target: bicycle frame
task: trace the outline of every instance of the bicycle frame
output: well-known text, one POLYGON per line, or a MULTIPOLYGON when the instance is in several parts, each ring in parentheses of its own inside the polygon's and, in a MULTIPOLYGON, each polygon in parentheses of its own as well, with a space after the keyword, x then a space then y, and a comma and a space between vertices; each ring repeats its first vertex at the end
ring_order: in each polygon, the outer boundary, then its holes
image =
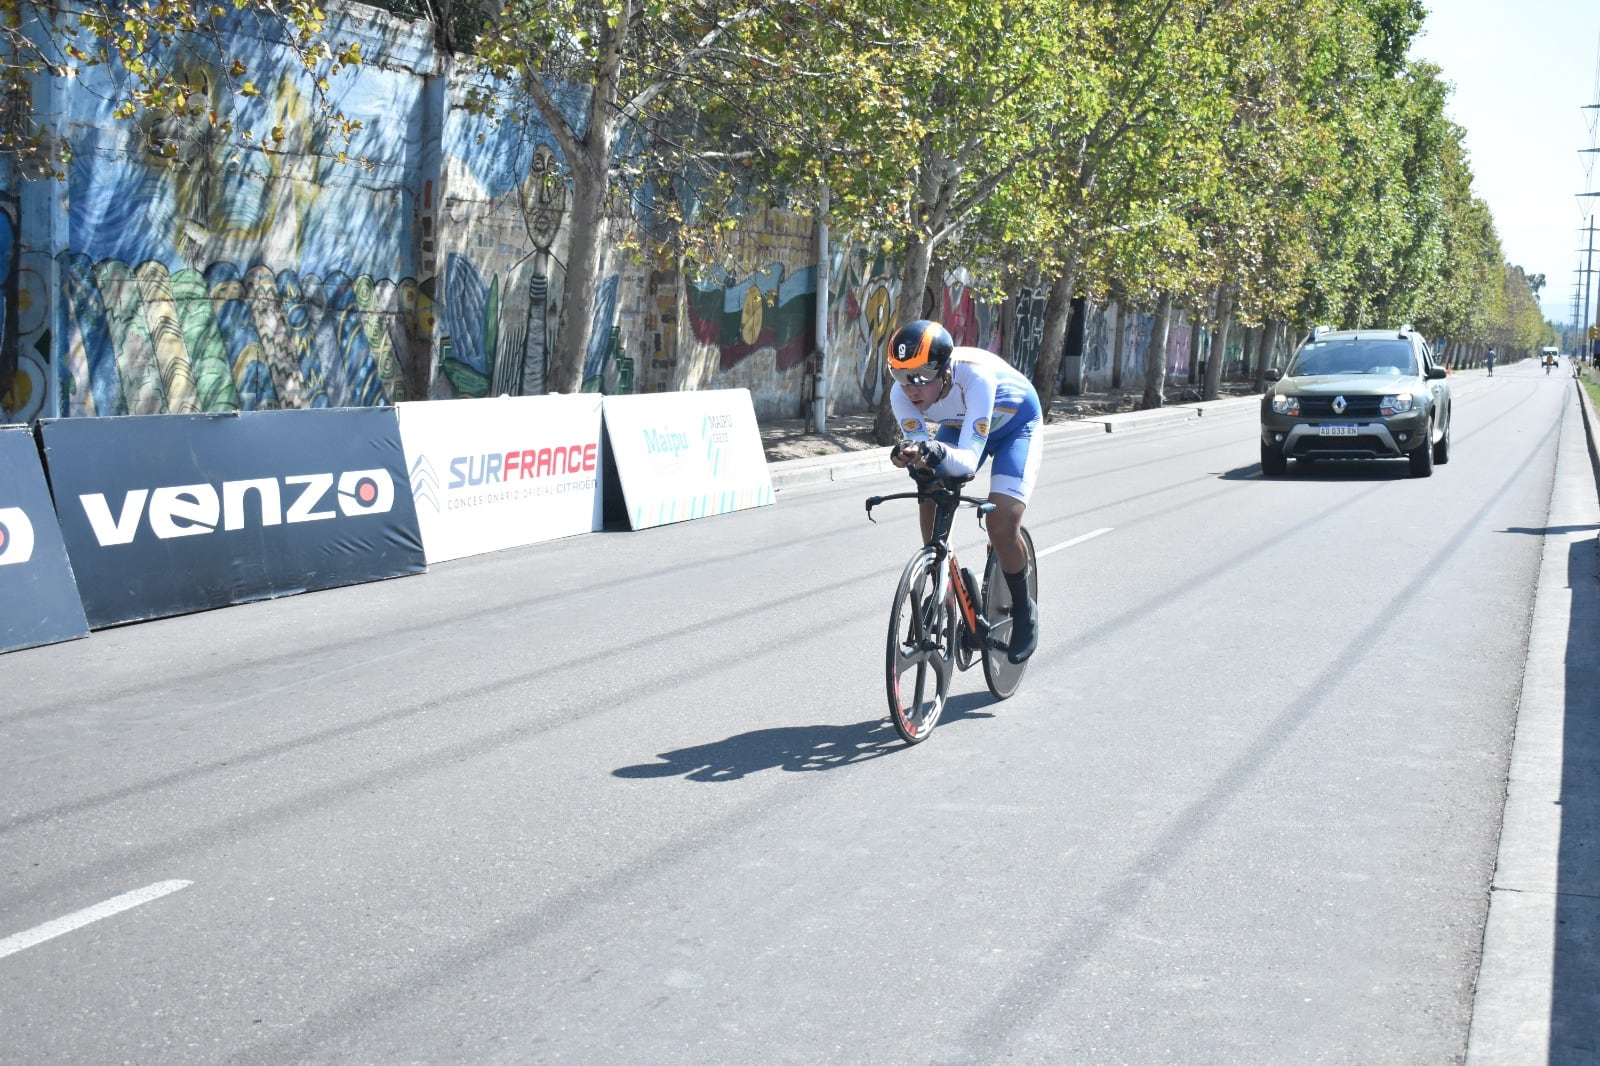
POLYGON ((942 485, 923 491, 870 497, 865 501, 868 520, 875 521, 871 513, 875 506, 891 500, 910 499, 933 502, 935 508, 932 535, 924 546, 935 550, 939 576, 935 586, 936 602, 943 602, 950 594, 953 586, 960 619, 967 630, 980 643, 987 639, 990 621, 981 614, 972 591, 961 577, 959 560, 948 542, 956 513, 963 504, 974 506, 980 527, 996 506, 987 499, 961 495, 956 489, 942 485))

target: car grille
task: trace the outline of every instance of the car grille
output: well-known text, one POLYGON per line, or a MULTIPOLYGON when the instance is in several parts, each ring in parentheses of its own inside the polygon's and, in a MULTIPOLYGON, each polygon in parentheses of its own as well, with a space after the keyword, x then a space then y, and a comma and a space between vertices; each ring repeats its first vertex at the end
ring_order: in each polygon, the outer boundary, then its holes
POLYGON ((1308 456, 1330 458, 1377 458, 1394 454, 1379 437, 1372 435, 1359 435, 1354 437, 1325 438, 1310 436, 1300 438, 1293 450, 1285 453, 1290 457, 1308 456))
POLYGON ((1347 408, 1344 412, 1336 414, 1333 409, 1334 397, 1322 396, 1300 396, 1301 417, 1339 418, 1346 419, 1379 417, 1381 397, 1373 396, 1358 396, 1346 397, 1347 408))

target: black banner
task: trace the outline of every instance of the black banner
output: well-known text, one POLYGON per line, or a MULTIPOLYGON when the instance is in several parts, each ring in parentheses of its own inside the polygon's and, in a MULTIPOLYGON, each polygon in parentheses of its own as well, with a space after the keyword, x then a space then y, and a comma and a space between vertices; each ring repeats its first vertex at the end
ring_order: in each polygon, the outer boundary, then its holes
POLYGON ((29 426, 0 426, 0 652, 88 636, 89 630, 40 463, 36 442, 29 426))
POLYGON ((90 626, 98 627, 421 572, 425 569, 419 526, 408 482, 394 408, 278 410, 221 415, 164 415, 50 420, 41 423, 45 462, 63 534, 90 626))

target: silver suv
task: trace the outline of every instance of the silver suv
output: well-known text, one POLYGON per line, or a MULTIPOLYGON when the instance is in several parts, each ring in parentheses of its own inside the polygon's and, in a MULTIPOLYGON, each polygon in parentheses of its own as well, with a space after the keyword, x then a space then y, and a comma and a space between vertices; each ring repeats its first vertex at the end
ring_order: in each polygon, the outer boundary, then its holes
POLYGON ((1451 404, 1447 369, 1435 361, 1427 341, 1408 326, 1395 330, 1317 331, 1300 346, 1284 373, 1269 369, 1266 376, 1273 383, 1263 397, 1261 412, 1261 466, 1266 477, 1284 475, 1291 457, 1300 465, 1323 459, 1408 458, 1412 476, 1429 477, 1435 464, 1449 461, 1451 404))

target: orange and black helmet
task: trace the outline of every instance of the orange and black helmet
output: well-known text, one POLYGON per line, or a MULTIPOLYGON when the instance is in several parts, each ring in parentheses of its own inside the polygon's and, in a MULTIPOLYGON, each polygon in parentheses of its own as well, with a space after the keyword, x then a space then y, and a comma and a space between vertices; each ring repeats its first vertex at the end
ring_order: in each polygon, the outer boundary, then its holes
POLYGON ((939 378, 948 366, 954 346, 951 335, 939 322, 919 319, 902 327, 891 338, 888 348, 888 366, 893 379, 903 385, 925 385, 939 378))

